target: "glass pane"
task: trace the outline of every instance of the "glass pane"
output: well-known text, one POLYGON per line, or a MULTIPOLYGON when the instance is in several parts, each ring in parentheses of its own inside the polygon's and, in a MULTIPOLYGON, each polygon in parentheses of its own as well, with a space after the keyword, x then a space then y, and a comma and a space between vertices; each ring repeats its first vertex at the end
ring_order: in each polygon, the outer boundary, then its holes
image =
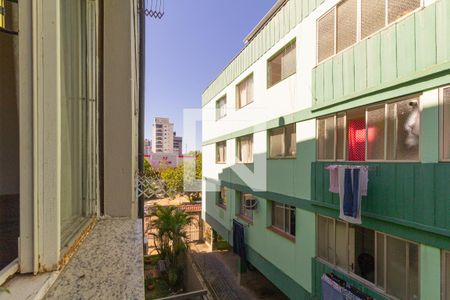
POLYGON ((217 155, 216 161, 222 163, 226 162, 226 142, 220 142, 222 143, 217 143, 217 151, 216 155, 217 155))
POLYGON ((254 101, 253 97, 253 75, 251 75, 246 81, 247 100, 247 104, 248 104, 254 101))
POLYGON ((385 131, 385 109, 383 104, 383 106, 367 109, 368 121, 368 131, 367 135, 368 143, 368 150, 367 148, 368 159, 376 160, 380 160, 384 159, 384 153, 385 131))
POLYGON ((376 278, 377 278, 376 282, 377 286, 378 286, 384 289, 384 260, 385 256, 384 249, 384 235, 379 233, 377 233, 377 252, 376 257, 377 255, 376 268, 376 274, 377 272, 376 278))
POLYGON ((247 136, 245 137, 241 137, 238 141, 238 158, 240 162, 246 163, 250 163, 253 161, 252 142, 252 138, 251 136, 247 136))
POLYGON ((334 160, 334 143, 335 145, 334 136, 334 116, 318 120, 318 159, 329 160, 334 160))
POLYGON ((61 36, 61 130, 61 160, 65 163, 61 171, 61 223, 62 247, 78 229, 92 212, 88 208, 88 200, 87 187, 89 183, 88 168, 88 150, 89 144, 88 140, 91 135, 92 127, 88 126, 89 118, 92 113, 87 105, 88 91, 86 84, 88 80, 88 76, 86 50, 87 52, 86 4, 86 0, 65 0, 60 2, 61 26, 60 30, 61 36))
POLYGON ((385 17, 385 0, 361 0, 361 37, 364 38, 384 27, 386 22, 385 17))
POLYGON ((443 129, 442 127, 443 143, 443 158, 447 160, 450 160, 450 87, 446 87, 448 88, 443 89, 443 129))
POLYGON ((328 223, 329 219, 319 216, 318 217, 318 227, 317 231, 318 231, 317 237, 318 241, 318 256, 328 261, 330 261, 328 254, 329 244, 329 240, 328 223))
POLYGON ((295 124, 292 124, 285 127, 285 155, 289 157, 295 157, 296 155, 296 128, 295 124))
POLYGON ((319 20, 317 25, 318 27, 318 63, 325 59, 335 54, 335 48, 334 44, 335 40, 335 10, 333 9, 326 14, 319 20))
POLYGON ((387 105, 387 119, 386 126, 387 126, 386 130, 387 134, 386 139, 386 152, 387 150, 386 156, 387 160, 392 160, 396 159, 396 155, 397 133, 397 117, 396 119, 397 111, 397 107, 396 103, 391 103, 387 105))
POLYGON ((336 230, 335 237, 336 247, 335 245, 336 253, 336 260, 335 264, 345 270, 347 270, 348 266, 348 241, 346 223, 340 221, 336 221, 336 230))
POLYGON ((388 3, 388 22, 390 23, 394 21, 411 12, 416 9, 420 6, 420 0, 389 0, 388 3))
POLYGON ((386 268, 387 266, 386 275, 386 290, 388 294, 392 295, 401 299, 407 299, 406 264, 406 242, 398 239, 387 236, 387 249, 386 253, 387 259, 386 268))
POLYGON ((357 0, 346 0, 337 6, 337 52, 338 52, 356 43, 357 23, 357 0))
POLYGON ((293 236, 295 236, 296 232, 296 208, 292 206, 291 205, 289 211, 290 211, 289 215, 290 217, 290 229, 289 233, 293 236))
POLYGON ((347 137, 348 161, 365 161, 366 131, 366 126, 365 115, 364 111, 359 111, 351 118, 347 115, 347 137))
POLYGON ((282 79, 284 79, 293 74, 296 72, 296 46, 295 42, 286 48, 284 53, 282 57, 282 79))
POLYGON ((337 131, 336 152, 336 159, 339 160, 345 160, 345 115, 338 115, 337 118, 337 131))
POLYGON ((240 108, 246 105, 247 103, 247 91, 246 80, 238 85, 238 95, 237 93, 238 99, 238 108, 240 108))
POLYGON ((274 85, 282 80, 282 52, 275 57, 271 60, 269 62, 268 71, 269 69, 268 79, 268 83, 269 87, 274 85))
POLYGON ((355 261, 354 272, 361 277, 371 282, 374 282, 375 276, 375 233, 373 230, 367 229, 360 227, 355 227, 355 261))
POLYGON ((419 252, 418 245, 412 243, 408 243, 409 245, 409 261, 408 284, 408 299, 420 299, 419 290, 419 252))
POLYGON ((270 146, 270 157, 272 158, 283 157, 284 155, 284 147, 283 143, 284 137, 284 128, 282 127, 283 128, 278 128, 270 130, 269 144, 270 146))
POLYGON ((388 138, 388 160, 419 160, 420 118, 419 103, 417 98, 413 98, 393 103, 388 105, 388 126, 387 130, 388 138))
POLYGON ((281 205, 275 202, 272 203, 273 207, 272 220, 272 225, 282 230, 284 230, 284 209, 283 205, 281 205))

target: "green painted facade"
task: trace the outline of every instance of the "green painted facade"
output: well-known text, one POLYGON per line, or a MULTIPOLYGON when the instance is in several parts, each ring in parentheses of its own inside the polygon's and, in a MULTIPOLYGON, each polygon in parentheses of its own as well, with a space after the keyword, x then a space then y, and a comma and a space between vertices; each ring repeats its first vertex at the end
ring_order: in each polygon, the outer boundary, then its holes
POLYGON ((319 109, 355 98, 362 94, 374 93, 384 89, 393 88, 412 80, 418 80, 428 75, 431 68, 437 70, 441 67, 448 72, 450 59, 450 2, 446 0, 441 0, 417 12, 401 21, 386 28, 372 36, 356 44, 343 52, 320 64, 313 71, 313 110, 319 109))
MULTIPOLYGON (((224 169, 218 176, 220 182, 205 177, 207 188, 222 184, 228 188, 228 203, 225 210, 215 204, 216 193, 206 192, 206 221, 227 240, 232 240, 232 220, 236 218, 238 203, 236 191, 251 193, 258 197, 260 205, 254 214, 254 222, 246 227, 246 239, 249 261, 292 299, 321 299, 321 285, 320 278, 324 272, 335 271, 332 267, 316 258, 316 213, 338 219, 339 196, 328 192, 329 174, 324 168, 333 162, 316 162, 315 122, 317 117, 425 91, 437 92, 422 101, 420 148, 420 161, 404 163, 396 162, 363 162, 376 168, 369 173, 369 195, 363 199, 363 227, 420 243, 420 289, 421 299, 440 299, 440 249, 450 250, 450 163, 439 163, 439 117, 437 88, 450 84, 450 0, 439 0, 323 62, 313 69, 312 107, 202 142, 205 147, 218 142, 296 122, 301 138, 297 143, 297 157, 293 159, 267 159, 267 153, 258 154, 267 160, 267 191, 252 191, 230 167, 224 169), (296 240, 293 242, 269 230, 271 200, 296 206, 296 240)), ((290 0, 205 91, 203 95, 203 105, 207 104, 323 1, 317 0, 290 0)), ((337 272, 345 279, 376 299, 388 299, 381 292, 350 275, 337 272)))
POLYGON ((289 0, 273 17, 262 29, 230 63, 207 88, 204 92, 202 98, 202 107, 215 97, 227 86, 246 70, 261 57, 291 30, 304 19, 321 4, 325 1, 323 0, 289 0))

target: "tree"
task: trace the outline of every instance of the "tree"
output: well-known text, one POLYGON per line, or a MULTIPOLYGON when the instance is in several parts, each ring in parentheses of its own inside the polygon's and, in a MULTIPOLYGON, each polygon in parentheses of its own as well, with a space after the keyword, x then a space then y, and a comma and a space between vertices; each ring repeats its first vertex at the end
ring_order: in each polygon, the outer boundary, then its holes
POLYGON ((174 206, 156 206, 156 208, 151 215, 152 219, 151 224, 152 228, 156 229, 156 233, 151 233, 155 239, 155 247, 161 259, 169 262, 169 282, 173 285, 177 285, 182 282, 183 270, 183 256, 187 248, 187 234, 186 227, 192 223, 193 219, 190 215, 174 206))

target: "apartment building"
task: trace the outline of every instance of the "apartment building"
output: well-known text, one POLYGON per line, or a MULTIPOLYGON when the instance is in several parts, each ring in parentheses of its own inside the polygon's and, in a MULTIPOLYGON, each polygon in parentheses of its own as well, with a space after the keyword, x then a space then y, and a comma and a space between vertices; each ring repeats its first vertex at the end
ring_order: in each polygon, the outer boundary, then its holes
POLYGON ((183 141, 182 137, 178 136, 176 136, 176 132, 174 132, 173 143, 174 152, 178 154, 178 155, 182 155, 183 153, 183 141))
POLYGON ((11 293, 0 292, 0 299, 73 299, 80 298, 113 299, 117 298, 138 299, 144 297, 142 250, 142 221, 138 219, 140 208, 135 191, 135 176, 139 169, 138 137, 143 135, 139 125, 140 105, 143 93, 140 87, 140 46, 142 16, 138 0, 68 0, 18 1, 0 0, 0 281, 11 293))
POLYGON ((170 153, 174 152, 174 124, 169 122, 171 121, 167 118, 156 117, 152 126, 152 153, 159 153, 161 152, 166 153, 170 153))
POLYGON ((235 222, 243 225, 246 260, 260 271, 292 299, 321 299, 323 290, 322 275, 330 272, 365 294, 376 299, 450 299, 450 38, 450 0, 279 0, 246 38, 244 48, 206 89, 202 96, 203 140, 203 217, 215 232, 232 244, 240 227, 235 222), (368 174, 367 196, 361 199, 361 225, 340 219, 340 196, 330 191, 329 166, 367 166, 368 174))

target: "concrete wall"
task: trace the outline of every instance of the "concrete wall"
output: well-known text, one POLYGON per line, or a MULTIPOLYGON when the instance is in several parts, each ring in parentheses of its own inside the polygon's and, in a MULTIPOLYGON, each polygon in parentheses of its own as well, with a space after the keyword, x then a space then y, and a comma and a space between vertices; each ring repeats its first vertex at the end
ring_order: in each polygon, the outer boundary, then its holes
POLYGON ((136 22, 133 18, 135 6, 135 0, 124 1, 120 0, 109 0, 104 2, 104 116, 104 191, 105 215, 117 216, 137 217, 137 205, 135 201, 134 182, 134 176, 137 169, 137 154, 138 86, 138 77, 136 60, 137 36, 136 22))

